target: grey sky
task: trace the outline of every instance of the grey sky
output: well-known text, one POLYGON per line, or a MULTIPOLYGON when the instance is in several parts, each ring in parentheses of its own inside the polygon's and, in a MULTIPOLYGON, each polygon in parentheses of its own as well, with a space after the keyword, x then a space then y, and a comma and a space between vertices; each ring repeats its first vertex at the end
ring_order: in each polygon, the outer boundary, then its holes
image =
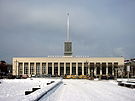
POLYGON ((17 56, 38 56, 59 55, 63 55, 63 46, 66 39, 66 20, 67 16, 66 13, 69 12, 70 14, 70 29, 71 39, 73 43, 73 55, 78 56, 107 57, 114 56, 112 57, 123 56, 126 58, 131 58, 135 57, 135 47, 134 43, 135 35, 135 0, 0 0, 0 60, 5 60, 11 62, 12 57, 17 56))

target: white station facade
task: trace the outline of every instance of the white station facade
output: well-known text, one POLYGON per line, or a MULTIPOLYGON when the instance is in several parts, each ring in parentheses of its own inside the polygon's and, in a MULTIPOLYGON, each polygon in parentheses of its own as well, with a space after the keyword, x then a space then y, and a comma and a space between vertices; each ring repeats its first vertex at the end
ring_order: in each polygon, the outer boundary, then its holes
POLYGON ((118 68, 119 66, 124 65, 124 58, 122 57, 86 57, 78 57, 66 56, 62 56, 60 57, 19 57, 21 58, 17 57, 13 58, 13 75, 26 75, 30 76, 35 75, 52 75, 56 76, 69 75, 89 75, 93 76, 106 75, 114 76, 115 74, 115 69, 113 68, 118 68))

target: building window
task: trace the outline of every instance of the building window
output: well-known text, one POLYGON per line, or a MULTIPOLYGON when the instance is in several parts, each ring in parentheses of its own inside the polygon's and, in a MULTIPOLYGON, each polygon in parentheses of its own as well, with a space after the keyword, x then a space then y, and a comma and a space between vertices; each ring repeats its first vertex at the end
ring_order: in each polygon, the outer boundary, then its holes
POLYGON ((82 75, 82 63, 78 63, 78 75, 82 75))
POLYGON ((51 75, 52 75, 52 63, 48 63, 48 74, 51 75))
POLYGON ((33 75, 34 75, 34 63, 30 63, 30 74, 33 75))
POLYGON ((114 74, 115 76, 118 75, 118 62, 114 62, 114 74))
POLYGON ((66 74, 69 75, 70 75, 70 63, 66 63, 66 74))
POLYGON ((100 75, 100 63, 96 63, 96 71, 97 69, 96 74, 99 75, 100 75))
POLYGON ((46 63, 42 63, 42 74, 46 74, 46 63))
POLYGON ((54 63, 54 75, 57 76, 58 76, 58 63, 54 63))
POLYGON ((60 75, 64 75, 64 63, 60 63, 60 75))
POLYGON ((105 75, 106 75, 106 63, 102 63, 102 74, 105 75))
POLYGON ((94 63, 90 63, 90 76, 94 76, 94 63))
POLYGON ((72 75, 76 75, 76 63, 72 63, 72 75))
POLYGON ((113 71, 112 67, 112 63, 110 63, 112 62, 108 63, 108 75, 112 75, 112 69, 113 71))
POLYGON ((23 71, 23 63, 19 63, 18 66, 18 75, 22 75, 23 71))
POLYGON ((39 75, 40 73, 40 63, 36 63, 36 74, 39 75))
POLYGON ((28 74, 28 63, 24 63, 24 74, 28 74))

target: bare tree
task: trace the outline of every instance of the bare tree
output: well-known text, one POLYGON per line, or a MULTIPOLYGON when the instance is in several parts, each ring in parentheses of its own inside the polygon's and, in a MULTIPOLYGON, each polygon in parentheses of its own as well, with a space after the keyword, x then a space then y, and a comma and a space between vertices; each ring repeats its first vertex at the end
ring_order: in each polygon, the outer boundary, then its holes
POLYGON ((122 78, 123 78, 124 74, 124 65, 118 65, 118 76, 122 78))

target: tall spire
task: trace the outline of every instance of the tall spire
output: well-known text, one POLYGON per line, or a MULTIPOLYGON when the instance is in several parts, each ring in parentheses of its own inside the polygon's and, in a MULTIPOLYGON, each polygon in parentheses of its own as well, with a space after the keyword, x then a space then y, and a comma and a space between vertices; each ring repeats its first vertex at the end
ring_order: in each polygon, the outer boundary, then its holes
POLYGON ((70 37, 69 34, 70 34, 69 29, 69 13, 67 13, 67 34, 66 32, 67 36, 66 42, 64 42, 64 56, 72 56, 72 43, 69 38, 70 37))
POLYGON ((69 41, 69 13, 67 13, 67 40, 65 41, 69 41))

